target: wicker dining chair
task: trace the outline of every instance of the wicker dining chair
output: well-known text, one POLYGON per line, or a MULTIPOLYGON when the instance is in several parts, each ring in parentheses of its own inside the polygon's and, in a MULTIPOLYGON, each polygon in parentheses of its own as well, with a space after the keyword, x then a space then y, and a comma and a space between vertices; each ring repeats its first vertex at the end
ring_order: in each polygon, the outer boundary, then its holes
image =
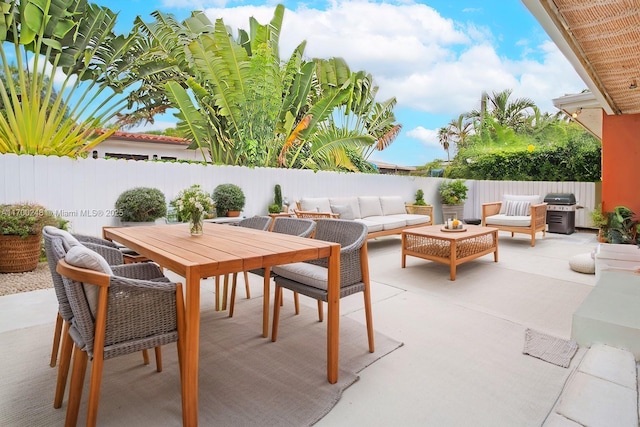
MULTIPOLYGON (((314 220, 286 217, 278 217, 275 218, 271 232, 297 236, 302 237, 310 237, 315 230, 316 224, 314 220)), ((229 317, 232 317, 234 313, 236 286, 236 280, 234 280, 232 284, 229 313, 229 317)), ((258 269, 250 270, 249 272, 260 276, 264 278, 264 289, 268 289, 270 277, 265 277, 265 268, 260 268, 258 269)), ((294 293, 295 309, 297 315, 299 312, 299 301, 297 293, 294 293)), ((248 283, 246 276, 247 272, 244 272, 245 276, 245 283, 248 283)), ((320 311, 322 310, 322 306, 320 304, 320 311)))
MULTIPOLYGON (((367 243, 367 228, 363 223, 347 220, 335 220, 319 219, 317 223, 314 239, 340 243, 340 298, 359 292, 363 292, 369 351, 374 353, 374 340, 371 307, 370 282, 369 277, 367 243)), ((327 258, 277 266, 272 267, 276 284, 272 333, 272 342, 277 340, 281 296, 280 289, 287 288, 317 300, 327 302, 328 298, 328 262, 327 258)))
MULTIPOLYGON (((54 408, 60 408, 63 400, 71 358, 72 344, 68 331, 73 318, 73 314, 67 296, 62 278, 56 270, 58 261, 66 256, 67 251, 72 247, 82 245, 101 255, 112 266, 120 265, 121 275, 137 278, 144 278, 156 281, 169 281, 156 266, 152 264, 140 267, 123 265, 120 251, 111 247, 88 243, 81 244, 76 238, 69 233, 51 226, 45 226, 42 232, 44 239, 44 246, 58 304, 58 311, 56 319, 50 365, 52 367, 56 366, 59 350, 61 355, 54 399, 54 408)), ((143 361, 144 365, 149 365, 149 357, 146 348, 143 352, 143 361)), ((161 363, 161 353, 156 351, 156 364, 161 363)))
MULTIPOLYGON (((73 246, 58 263, 56 271, 61 275, 73 317, 72 324, 69 328, 69 334, 74 344, 74 356, 65 426, 75 426, 77 422, 88 360, 92 358, 87 418, 86 426, 96 426, 103 365, 105 360, 143 350, 154 348, 173 342, 177 343, 179 370, 182 366, 183 344, 180 338, 184 330, 184 304, 181 284, 162 280, 144 280, 141 269, 159 269, 153 262, 110 267, 99 254, 81 246, 73 246), (137 270, 138 278, 122 277, 121 273, 133 269, 137 270)), ((162 359, 158 359, 157 371, 162 372, 162 359)))
MULTIPOLYGON (((242 227, 265 231, 269 229, 272 221, 272 218, 268 216, 256 216, 252 217, 246 218, 237 223, 237 226, 242 227)), ((227 309, 228 280, 229 276, 226 274, 224 281, 223 309, 227 309)), ((250 300, 250 289, 247 271, 244 271, 245 288, 246 298, 250 300)), ((237 273, 233 273, 232 280, 232 294, 231 298, 235 299, 235 289, 237 281, 237 273)), ((216 296, 219 291, 219 284, 220 276, 216 276, 216 296)), ((233 306, 231 302, 230 307, 230 318, 232 315, 231 311, 233 306)))

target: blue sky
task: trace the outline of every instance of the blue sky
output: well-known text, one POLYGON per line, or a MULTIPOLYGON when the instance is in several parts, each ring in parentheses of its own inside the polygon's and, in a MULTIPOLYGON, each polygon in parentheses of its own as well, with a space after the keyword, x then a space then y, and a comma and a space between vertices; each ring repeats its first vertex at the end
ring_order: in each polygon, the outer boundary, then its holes
MULTIPOLYGON (((573 68, 559 51, 520 0, 445 0, 413 2, 408 0, 382 2, 355 0, 282 2, 286 7, 281 38, 281 58, 288 58, 292 50, 303 40, 307 41, 307 57, 343 57, 353 70, 365 70, 372 74, 379 89, 378 96, 380 100, 395 96, 398 102, 395 110, 397 121, 403 125, 402 132, 388 149, 373 154, 370 159, 401 165, 421 165, 436 159, 446 159, 446 153, 437 141, 437 130, 462 113, 479 108, 480 93, 513 89, 513 98, 530 97, 543 111, 556 112, 550 99, 571 93, 579 93, 586 87, 573 68)), ((250 15, 265 24, 271 19, 277 2, 202 0, 98 0, 94 3, 106 6, 119 13, 119 31, 128 32, 136 15, 151 22, 150 13, 157 9, 184 19, 193 10, 204 10, 211 19, 223 18, 225 23, 233 29, 248 29, 250 15)), ((170 127, 174 119, 170 116, 159 118, 153 128, 170 127)))

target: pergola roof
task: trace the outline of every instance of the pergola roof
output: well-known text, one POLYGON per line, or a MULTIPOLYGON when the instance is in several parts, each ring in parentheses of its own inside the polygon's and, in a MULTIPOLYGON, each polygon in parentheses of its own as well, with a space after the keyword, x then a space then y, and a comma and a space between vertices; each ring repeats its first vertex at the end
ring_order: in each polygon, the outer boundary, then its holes
POLYGON ((537 19, 555 43, 572 64, 604 111, 608 114, 633 114, 640 113, 640 28, 640 0, 522 0, 525 5, 537 19))

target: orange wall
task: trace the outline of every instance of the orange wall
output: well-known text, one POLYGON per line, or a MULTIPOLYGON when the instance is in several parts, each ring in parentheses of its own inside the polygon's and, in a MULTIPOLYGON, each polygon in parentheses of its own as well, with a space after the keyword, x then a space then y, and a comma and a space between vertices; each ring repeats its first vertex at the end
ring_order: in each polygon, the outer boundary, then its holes
POLYGON ((604 211, 612 211, 616 206, 623 205, 634 211, 637 217, 640 217, 640 114, 628 115, 608 115, 603 112, 602 145, 602 207, 604 211))

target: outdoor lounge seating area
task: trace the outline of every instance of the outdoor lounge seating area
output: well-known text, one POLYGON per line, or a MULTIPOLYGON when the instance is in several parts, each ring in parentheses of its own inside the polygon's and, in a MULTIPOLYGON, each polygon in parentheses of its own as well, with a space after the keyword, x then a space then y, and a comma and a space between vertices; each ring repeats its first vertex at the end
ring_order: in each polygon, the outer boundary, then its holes
MULTIPOLYGON (((301 296, 301 315, 294 315, 291 292, 285 292, 280 318, 280 332, 277 343, 259 338, 263 278, 250 273, 251 299, 238 299, 234 318, 213 310, 213 298, 204 298, 216 289, 213 278, 202 281, 202 341, 202 355, 200 391, 203 401, 199 409, 201 425, 241 423, 248 425, 264 425, 264 420, 291 410, 278 424, 283 426, 304 408, 301 390, 299 396, 285 395, 293 407, 277 406, 270 388, 273 381, 257 380, 260 369, 272 380, 276 369, 279 382, 295 371, 297 383, 317 384, 312 393, 336 387, 342 390, 338 403, 314 425, 323 426, 379 425, 437 425, 548 426, 577 419, 581 425, 612 425, 605 422, 615 420, 617 425, 637 425, 637 392, 636 369, 629 370, 629 352, 605 346, 580 347, 567 369, 522 353, 526 329, 534 329, 562 339, 571 339, 572 315, 594 289, 596 276, 571 271, 567 261, 574 255, 593 251, 598 245, 594 233, 581 231, 570 235, 548 234, 532 252, 523 235, 500 239, 500 262, 486 256, 460 266, 457 281, 450 281, 448 266, 413 258, 406 259, 409 268, 401 269, 399 235, 368 241, 371 298, 377 353, 368 353, 364 303, 360 293, 341 299, 341 336, 353 345, 341 344, 341 365, 348 369, 348 360, 370 354, 369 366, 352 377, 341 373, 351 386, 327 384, 323 367, 298 373, 295 366, 302 362, 276 357, 265 367, 256 359, 244 359, 254 354, 265 359, 264 351, 305 351, 306 357, 325 358, 326 325, 317 321, 316 301, 301 296), (620 356, 625 360, 620 374, 624 387, 596 376, 597 367, 615 370, 620 356), (226 334, 237 338, 233 345, 245 350, 235 353, 238 360, 227 359, 227 351, 215 344, 226 334), (589 391, 583 385, 603 384, 615 393, 589 391), (576 387, 588 397, 570 404, 570 396, 576 387), (261 412, 265 418, 252 420, 242 418, 243 411, 254 416, 261 412), (403 345, 393 351, 387 344, 390 337, 403 345), (224 357, 220 365, 211 362, 224 357)), ((56 374, 48 365, 51 334, 57 306, 53 289, 0 297, 0 345, 9 350, 1 357, 7 373, 0 382, 0 412, 6 425, 17 426, 30 419, 33 424, 62 425, 66 403, 58 411, 50 406, 56 374), (28 400, 21 389, 36 378, 41 385, 28 391, 28 400)), ((138 353, 105 363, 98 425, 121 425, 123 419, 159 425, 180 424, 179 377, 175 346, 164 346, 164 372, 151 374, 155 369, 143 366, 138 353), (118 370, 128 370, 124 380, 118 370)), ((85 400, 79 414, 79 424, 85 423, 85 400)), ((182 278, 165 270, 170 280, 180 282, 182 278)))
POLYGON ((361 196, 357 197, 322 198, 323 197, 303 198, 297 201, 297 207, 301 213, 297 216, 306 217, 312 216, 316 212, 323 216, 358 221, 367 226, 369 239, 389 235, 400 234, 403 229, 433 224, 432 206, 424 206, 425 210, 430 208, 431 214, 426 215, 409 213, 402 198, 398 196, 361 196))

